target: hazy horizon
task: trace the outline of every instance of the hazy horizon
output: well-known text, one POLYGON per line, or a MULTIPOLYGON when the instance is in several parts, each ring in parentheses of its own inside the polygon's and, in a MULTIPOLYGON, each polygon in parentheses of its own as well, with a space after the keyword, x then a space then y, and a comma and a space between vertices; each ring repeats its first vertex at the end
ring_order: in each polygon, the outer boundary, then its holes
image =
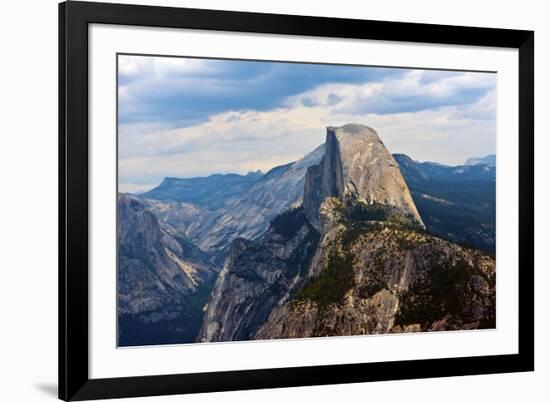
MULTIPOLYGON (((143 187, 142 189, 133 191, 131 190, 121 190, 119 185, 119 192, 127 193, 132 194, 137 194, 141 193, 146 192, 158 186, 167 178, 187 179, 198 178, 206 178, 210 176, 217 175, 228 175, 235 174, 243 176, 252 173, 260 173, 263 175, 267 174, 270 170, 278 166, 284 165, 286 164, 295 162, 295 160, 279 165, 275 165, 270 168, 266 170, 252 170, 245 172, 217 172, 211 173, 201 176, 194 175, 192 176, 166 176, 162 177, 160 181, 151 185, 150 187, 143 187)), ((413 159, 416 162, 422 163, 426 162, 441 163, 435 160, 419 160, 410 155, 406 155, 413 159)), ((457 165, 447 165, 452 167, 457 166, 462 166, 467 161, 463 161, 463 162, 457 165)), ((474 157, 485 157, 490 156, 495 154, 486 154, 488 155, 471 156, 474 157)))
POLYGON ((221 60, 119 55, 119 78, 119 124, 119 192, 140 192, 153 188, 166 177, 188 178, 233 173, 240 174, 260 170, 264 173, 274 167, 298 160, 324 142, 326 127, 352 123, 364 124, 375 129, 391 153, 403 153, 418 161, 431 161, 453 166, 463 164, 467 158, 496 154, 496 73, 486 73, 268 62, 221 60))

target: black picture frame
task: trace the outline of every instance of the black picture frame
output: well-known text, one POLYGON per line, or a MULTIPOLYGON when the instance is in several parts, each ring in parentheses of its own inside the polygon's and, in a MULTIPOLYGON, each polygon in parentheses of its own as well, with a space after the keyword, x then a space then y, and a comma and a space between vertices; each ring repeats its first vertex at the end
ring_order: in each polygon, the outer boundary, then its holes
POLYGON ((82 400, 282 387, 512 372, 534 371, 534 32, 517 30, 374 21, 192 9, 70 1, 59 5, 59 398, 65 400, 82 400), (304 367, 98 379, 89 379, 88 320, 88 211, 88 25, 92 23, 258 33, 312 36, 513 48, 519 51, 519 234, 519 339, 517 354, 304 367))

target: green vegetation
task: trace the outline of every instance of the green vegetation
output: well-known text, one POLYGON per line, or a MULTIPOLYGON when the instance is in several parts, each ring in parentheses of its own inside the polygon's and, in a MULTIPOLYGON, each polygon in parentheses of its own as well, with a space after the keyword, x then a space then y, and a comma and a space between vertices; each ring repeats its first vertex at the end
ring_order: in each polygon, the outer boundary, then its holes
POLYGON ((337 303, 341 301, 346 293, 354 284, 353 265, 353 256, 349 253, 340 254, 334 251, 330 253, 327 266, 318 277, 314 279, 299 292, 296 299, 299 301, 308 299, 316 303, 321 307, 325 307, 332 303, 337 303))
POLYGON ((365 202, 349 197, 345 199, 344 216, 347 222, 357 222, 380 221, 384 221, 388 219, 390 215, 390 212, 388 206, 380 204, 366 204, 365 202))
POLYGON ((427 244, 431 241, 428 238, 422 234, 428 234, 422 231, 419 235, 417 231, 414 231, 409 228, 405 228, 394 234, 394 239, 400 251, 405 251, 412 250, 422 245, 427 244))
POLYGON ((401 229, 423 233, 426 231, 410 217, 405 215, 398 209, 389 205, 375 203, 373 204, 368 204, 353 197, 348 197, 338 206, 337 210, 340 215, 340 223, 344 225, 346 229, 342 235, 342 246, 348 247, 355 242, 362 233, 380 228, 380 223, 388 223, 397 226, 401 229))
POLYGON ((427 259, 418 269, 415 281, 410 284, 408 291, 400 295, 400 309, 396 316, 395 325, 420 324, 423 329, 448 316, 452 326, 462 327, 467 324, 474 324, 476 328, 494 328, 495 324, 494 293, 486 289, 494 289, 494 275, 487 274, 481 270, 483 258, 487 258, 487 253, 470 249, 466 252, 448 255, 438 249, 437 244, 430 246, 432 241, 431 234, 415 222, 413 218, 391 206, 379 204, 368 204, 361 200, 349 197, 343 200, 334 200, 334 211, 341 226, 333 244, 327 246, 330 251, 326 265, 318 277, 311 279, 296 295, 295 306, 299 306, 301 302, 308 301, 316 303, 322 310, 331 304, 341 303, 346 293, 356 286, 356 294, 363 299, 370 298, 388 286, 388 260, 391 259, 392 266, 404 263, 403 258, 416 248, 425 245, 422 251, 422 259, 427 259), (360 283, 355 283, 353 263, 355 250, 371 238, 383 242, 385 246, 374 248, 361 267, 363 275, 360 283), (480 313, 479 308, 481 299, 488 303, 480 313), (380 236, 374 234, 381 231, 380 236))
MULTIPOLYGON (((320 275, 305 286, 298 294, 296 300, 310 300, 323 307, 329 304, 340 302, 348 290, 354 286, 353 259, 351 248, 363 234, 384 229, 384 223, 389 223, 400 230, 394 236, 400 248, 409 249, 419 245, 418 241, 408 235, 414 236, 419 232, 424 232, 420 226, 412 223, 413 221, 391 206, 379 204, 368 204, 355 198, 349 197, 342 201, 336 201, 336 210, 343 228, 336 240, 336 244, 331 246, 332 250, 329 256, 327 266, 320 275), (344 251, 339 252, 339 245, 344 251)), ((364 273, 364 280, 358 291, 360 297, 365 298, 371 297, 381 290, 387 288, 386 268, 387 258, 383 250, 381 250, 371 257, 366 266, 363 267, 364 273)))
POLYGON ((358 289, 360 297, 365 299, 371 297, 380 291, 387 288, 387 281, 385 276, 387 257, 383 256, 383 252, 376 254, 365 268, 364 279, 365 283, 358 289))
MULTIPOLYGON (((419 323, 424 327, 448 315, 463 322, 471 322, 472 318, 471 303, 475 296, 475 292, 471 287, 470 283, 472 276, 477 275, 487 280, 486 276, 477 266, 473 266, 463 258, 454 260, 436 255, 431 255, 429 262, 429 274, 412 284, 407 293, 401 297, 400 308, 396 318, 396 325, 404 325, 419 323)), ((494 316, 490 311, 481 324, 487 327, 494 326, 494 316)))

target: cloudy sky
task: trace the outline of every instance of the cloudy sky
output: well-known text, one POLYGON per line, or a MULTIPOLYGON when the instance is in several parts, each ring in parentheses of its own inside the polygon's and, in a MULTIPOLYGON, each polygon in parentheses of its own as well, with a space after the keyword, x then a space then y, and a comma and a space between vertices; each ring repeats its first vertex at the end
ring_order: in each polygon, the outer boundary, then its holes
POLYGON ((469 157, 496 153, 496 74, 481 73, 286 63, 135 56, 121 56, 119 60, 119 191, 142 191, 154 187, 166 176, 181 177, 205 176, 214 173, 245 173, 252 170, 266 171, 275 166, 297 160, 325 141, 325 127, 360 122, 374 128, 392 153, 405 153, 417 160, 438 162, 453 165, 461 164, 469 157))

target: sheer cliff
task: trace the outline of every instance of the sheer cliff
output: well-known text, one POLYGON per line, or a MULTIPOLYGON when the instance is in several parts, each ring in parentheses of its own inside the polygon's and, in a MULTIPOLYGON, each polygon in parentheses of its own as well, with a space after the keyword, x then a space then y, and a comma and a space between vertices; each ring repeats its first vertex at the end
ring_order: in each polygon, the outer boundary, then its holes
POLYGON ((225 265, 219 276, 207 306, 202 327, 197 341, 207 342, 251 339, 270 314, 274 307, 292 298, 295 292, 303 282, 312 257, 315 252, 319 238, 318 232, 306 219, 303 208, 298 207, 280 215, 271 222, 269 229, 260 242, 238 239, 233 242, 225 265))
POLYGON ((318 224, 319 209, 323 201, 329 197, 343 197, 350 196, 369 204, 381 204, 393 207, 409 220, 423 226, 422 220, 417 210, 411 195, 396 161, 386 148, 375 131, 368 127, 356 124, 348 124, 341 127, 327 127, 324 157, 320 164, 309 168, 306 177, 306 183, 304 197, 304 205, 308 216, 314 225, 318 224))

